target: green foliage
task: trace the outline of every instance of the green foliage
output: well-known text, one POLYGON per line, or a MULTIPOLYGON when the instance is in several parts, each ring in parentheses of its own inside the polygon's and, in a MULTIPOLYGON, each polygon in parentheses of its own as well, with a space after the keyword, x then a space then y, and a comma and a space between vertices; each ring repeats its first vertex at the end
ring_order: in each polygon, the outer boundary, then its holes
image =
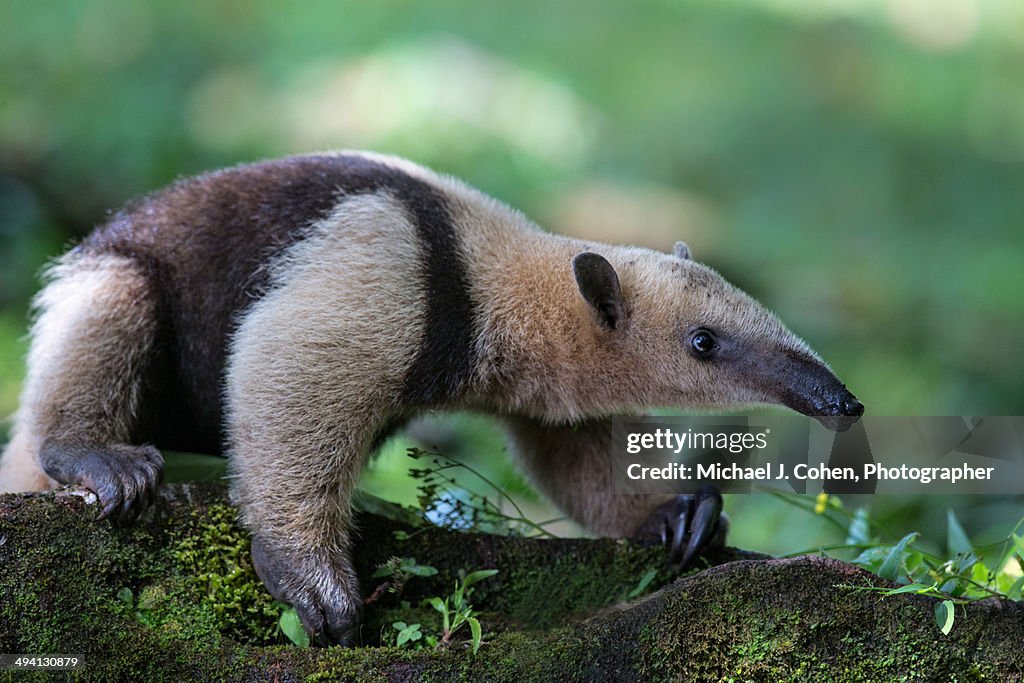
POLYGON ((940 556, 921 549, 915 545, 922 535, 917 532, 908 533, 893 545, 881 541, 883 533, 879 528, 873 531, 869 509, 865 506, 851 514, 844 509, 838 498, 822 494, 813 508, 801 497, 779 494, 780 498, 818 514, 831 513, 833 522, 842 525, 844 518, 848 525, 845 544, 818 549, 822 553, 856 549, 861 551, 851 562, 877 574, 881 579, 902 584, 896 588, 846 586, 851 589, 876 591, 884 595, 911 593, 938 598, 935 608, 936 625, 945 636, 954 628, 956 606, 987 598, 1021 600, 1024 583, 1024 536, 1019 533, 1024 526, 1024 518, 1020 519, 1010 532, 999 541, 981 546, 973 544, 953 510, 947 510, 946 556, 940 556))
POLYGON ((409 625, 401 621, 393 622, 393 627, 398 633, 396 639, 396 647, 402 647, 408 643, 415 643, 423 637, 421 630, 421 625, 417 623, 409 625))
POLYGON ((388 561, 378 566, 371 578, 387 578, 386 582, 377 587, 365 601, 363 605, 369 605, 378 600, 382 593, 400 594, 408 580, 414 577, 429 577, 434 576, 438 573, 437 569, 431 566, 418 564, 415 558, 407 557, 401 558, 392 556, 388 561))
POLYGON ((476 617, 469 599, 472 592, 473 585, 498 573, 498 570, 477 570, 456 581, 453 592, 443 599, 436 596, 428 598, 425 602, 441 615, 441 623, 442 635, 437 645, 448 645, 454 636, 464 625, 470 628, 472 650, 474 654, 478 651, 482 641, 482 632, 480 623, 476 617))
MULTIPOLYGON (((553 584, 568 569, 597 578, 629 568, 629 585, 659 558, 624 543, 573 541, 539 543, 503 538, 492 539, 502 590, 485 592, 486 582, 472 598, 474 608, 488 609, 487 646, 472 656, 469 645, 428 652, 389 648, 328 648, 302 652, 293 648, 244 646, 203 627, 172 631, 142 625, 123 598, 161 586, 176 584, 178 570, 166 555, 168 532, 191 526, 190 507, 208 505, 215 487, 194 486, 163 514, 127 529, 100 522, 77 500, 56 500, 51 496, 10 498, 0 519, 0 557, 6 570, 0 574, 0 630, 15 652, 56 652, 63 647, 86 653, 89 668, 85 680, 109 681, 262 680, 275 671, 280 678, 312 681, 416 679, 431 680, 540 681, 595 678, 595 667, 637 680, 839 680, 1011 680, 1022 668, 1019 606, 1003 609, 990 602, 957 607, 957 624, 948 639, 938 637, 925 599, 879 601, 873 593, 837 593, 833 586, 848 577, 848 568, 819 557, 788 563, 739 562, 690 577, 638 609, 613 610, 584 621, 564 617, 561 628, 506 630, 510 592, 526 588, 522 577, 553 584), (567 564, 537 562, 565 554, 567 564), (620 553, 633 555, 633 562, 619 562, 620 553), (554 555, 542 554, 551 545, 562 549, 554 555), (914 619, 900 611, 909 602, 914 619), (491 636, 492 608, 498 633, 491 636)), ((441 619, 429 606, 402 620, 427 631, 441 619)), ((206 610, 193 598, 178 605, 183 625, 191 627, 206 610)), ((440 555, 460 541, 446 532, 433 529, 440 555)), ((460 556, 457 550, 445 555, 445 561, 460 556)), ((394 548, 392 536, 381 535, 394 548)))
MULTIPOLYGON (((460 571, 461 577, 455 580, 453 591, 445 596, 431 596, 423 599, 421 605, 429 608, 438 614, 439 622, 436 627, 424 626, 419 622, 409 623, 403 619, 391 622, 391 630, 382 634, 382 642, 402 648, 421 649, 447 646, 452 643, 455 635, 465 627, 469 627, 472 650, 476 654, 482 642, 482 627, 470 601, 474 585, 497 574, 498 570, 480 570, 465 574, 460 571)), ((412 558, 393 558, 380 567, 374 576, 390 578, 400 590, 406 579, 412 576, 431 576, 437 573, 434 568, 418 565, 412 558)), ((403 613, 411 613, 411 605, 403 600, 403 613)))
POLYGON ((414 576, 425 577, 433 576, 437 574, 437 569, 431 566, 418 564, 415 558, 404 558, 392 557, 385 563, 379 566, 377 570, 373 573, 373 578, 390 577, 397 579, 402 583, 409 578, 414 576))
MULTIPOLYGON (((881 565, 877 568, 876 573, 883 578, 892 581, 898 579, 901 563, 907 551, 907 547, 915 541, 919 535, 917 532, 912 532, 904 537, 894 546, 886 552, 881 565)), ((864 563, 863 559, 858 563, 864 563)))
POLYGON ((935 619, 943 635, 948 635, 952 629, 955 615, 955 606, 953 600, 945 599, 935 605, 935 619))

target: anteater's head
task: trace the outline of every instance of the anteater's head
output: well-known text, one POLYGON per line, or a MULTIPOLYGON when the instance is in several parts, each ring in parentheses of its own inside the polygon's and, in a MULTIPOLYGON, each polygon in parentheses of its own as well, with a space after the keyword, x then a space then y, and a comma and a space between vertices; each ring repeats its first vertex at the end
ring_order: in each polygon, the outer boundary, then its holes
POLYGON ((817 419, 831 429, 845 429, 864 413, 864 407, 817 354, 764 307, 709 268, 692 260, 687 247, 679 242, 672 256, 636 249, 609 251, 616 267, 603 256, 590 252, 578 253, 573 260, 573 272, 603 363, 620 366, 610 374, 622 375, 616 383, 628 394, 645 386, 646 400, 703 409, 730 408, 753 404, 780 404, 817 419))

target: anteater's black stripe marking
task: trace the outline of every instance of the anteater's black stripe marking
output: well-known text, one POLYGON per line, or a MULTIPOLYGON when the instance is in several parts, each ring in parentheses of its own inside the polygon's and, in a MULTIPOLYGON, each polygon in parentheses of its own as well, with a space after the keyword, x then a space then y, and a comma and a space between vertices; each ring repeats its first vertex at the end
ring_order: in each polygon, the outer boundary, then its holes
POLYGON ((442 193, 430 185, 399 170, 359 157, 341 157, 347 169, 341 191, 354 195, 384 190, 390 193, 405 207, 413 221, 423 250, 422 281, 427 306, 423 337, 415 359, 404 380, 403 399, 410 404, 436 404, 448 401, 458 395, 473 373, 475 362, 474 306, 470 296, 467 271, 448 202, 442 193))
POLYGON ((88 253, 114 253, 135 258, 159 291, 161 326, 158 345, 167 362, 159 377, 149 378, 152 385, 161 387, 163 396, 143 406, 157 415, 161 431, 196 434, 187 450, 216 450, 222 426, 222 388, 227 343, 241 314, 266 293, 269 282, 267 263, 309 234, 309 227, 326 216, 343 196, 388 191, 408 209, 423 245, 423 284, 428 302, 425 337, 404 385, 408 400, 419 403, 443 402, 458 392, 473 370, 473 308, 468 292, 466 271, 446 200, 438 190, 400 171, 358 156, 307 155, 242 166, 186 179, 128 205, 84 240, 78 250, 88 253), (181 420, 168 420, 169 413, 181 414, 181 420))
POLYGON ((457 395, 471 377, 475 367, 475 307, 471 299, 466 266, 447 202, 444 197, 429 185, 402 175, 403 181, 391 187, 415 217, 417 233, 424 249, 423 278, 427 307, 423 338, 415 360, 405 378, 403 393, 405 400, 415 403, 432 404, 446 401, 457 395))

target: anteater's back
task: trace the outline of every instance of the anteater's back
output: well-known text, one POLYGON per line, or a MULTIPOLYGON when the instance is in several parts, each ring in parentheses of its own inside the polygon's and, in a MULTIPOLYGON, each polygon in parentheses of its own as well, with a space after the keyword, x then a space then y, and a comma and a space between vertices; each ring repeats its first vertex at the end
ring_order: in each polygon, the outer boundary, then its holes
MULTIPOLYGON (((272 286, 274 265, 331 218, 345 200, 364 195, 388 195, 400 204, 417 232, 407 256, 442 295, 424 303, 426 319, 454 311, 463 320, 470 320, 467 276, 459 258, 449 203, 437 177, 406 162, 356 152, 299 156, 235 167, 180 181, 126 205, 50 269, 50 284, 39 294, 28 375, 14 436, 0 467, 0 490, 43 488, 45 477, 11 475, 12 460, 32 460, 42 447, 37 436, 92 421, 120 426, 104 438, 156 443, 165 448, 216 453, 222 446, 224 377, 230 341, 241 320, 272 286), (61 405, 60 411, 34 410, 31 406, 61 405), (84 374, 92 366, 95 378, 84 374)), ((420 375, 409 379, 419 390, 436 393, 448 390, 450 376, 468 374, 471 328, 445 324, 453 349, 427 349, 423 356, 444 358, 453 371, 418 365, 420 375)), ((367 229, 401 231, 395 224, 384 221, 367 229)), ((347 234, 339 243, 343 251, 361 237, 347 234)), ((406 283, 412 292, 421 282, 406 283)), ((345 263, 342 253, 333 263, 345 263)))

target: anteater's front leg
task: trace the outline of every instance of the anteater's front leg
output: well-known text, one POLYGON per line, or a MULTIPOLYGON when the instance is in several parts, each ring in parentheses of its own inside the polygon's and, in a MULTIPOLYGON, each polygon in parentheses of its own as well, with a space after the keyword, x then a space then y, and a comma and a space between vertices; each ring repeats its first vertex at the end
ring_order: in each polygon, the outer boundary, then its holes
POLYGON ((279 377, 269 384, 267 375, 234 379, 229 426, 231 485, 232 499, 240 508, 243 525, 252 533, 252 559, 257 572, 275 599, 292 604, 315 641, 321 645, 354 643, 361 602, 359 586, 350 558, 350 498, 373 433, 367 413, 352 406, 328 405, 319 397, 330 396, 329 388, 318 386, 319 377, 296 366, 291 381, 279 377))
POLYGON ((406 375, 423 335, 419 295, 408 286, 419 277, 420 259, 412 257, 413 229, 400 205, 385 197, 370 195, 346 199, 346 212, 336 211, 333 223, 313 232, 277 266, 277 284, 240 319, 229 352, 225 394, 232 495, 253 538, 253 564, 274 596, 293 605, 316 641, 322 644, 353 642, 361 599, 350 555, 350 498, 366 456, 386 426, 402 413, 401 398, 406 375))
MULTIPOLYGON (((228 379, 228 430, 232 501, 239 506, 243 524, 252 534, 252 558, 256 571, 274 597, 295 607, 306 628, 317 644, 350 644, 356 641, 361 596, 350 556, 350 499, 366 452, 371 446, 382 412, 366 391, 356 396, 342 380, 347 376, 338 366, 339 348, 300 338, 261 343, 252 339, 233 356, 228 379), (288 354, 262 352, 288 348, 288 354)), ((285 334, 284 329, 266 335, 285 334)))
POLYGON ((525 466, 536 486, 574 520, 593 533, 604 536, 627 537, 643 543, 665 543, 670 560, 686 568, 700 553, 723 545, 727 529, 727 519, 722 513, 722 500, 717 491, 710 489, 694 494, 634 494, 616 493, 613 484, 614 449, 612 420, 608 418, 586 420, 576 424, 547 424, 531 418, 513 417, 507 420, 514 453, 525 466))

